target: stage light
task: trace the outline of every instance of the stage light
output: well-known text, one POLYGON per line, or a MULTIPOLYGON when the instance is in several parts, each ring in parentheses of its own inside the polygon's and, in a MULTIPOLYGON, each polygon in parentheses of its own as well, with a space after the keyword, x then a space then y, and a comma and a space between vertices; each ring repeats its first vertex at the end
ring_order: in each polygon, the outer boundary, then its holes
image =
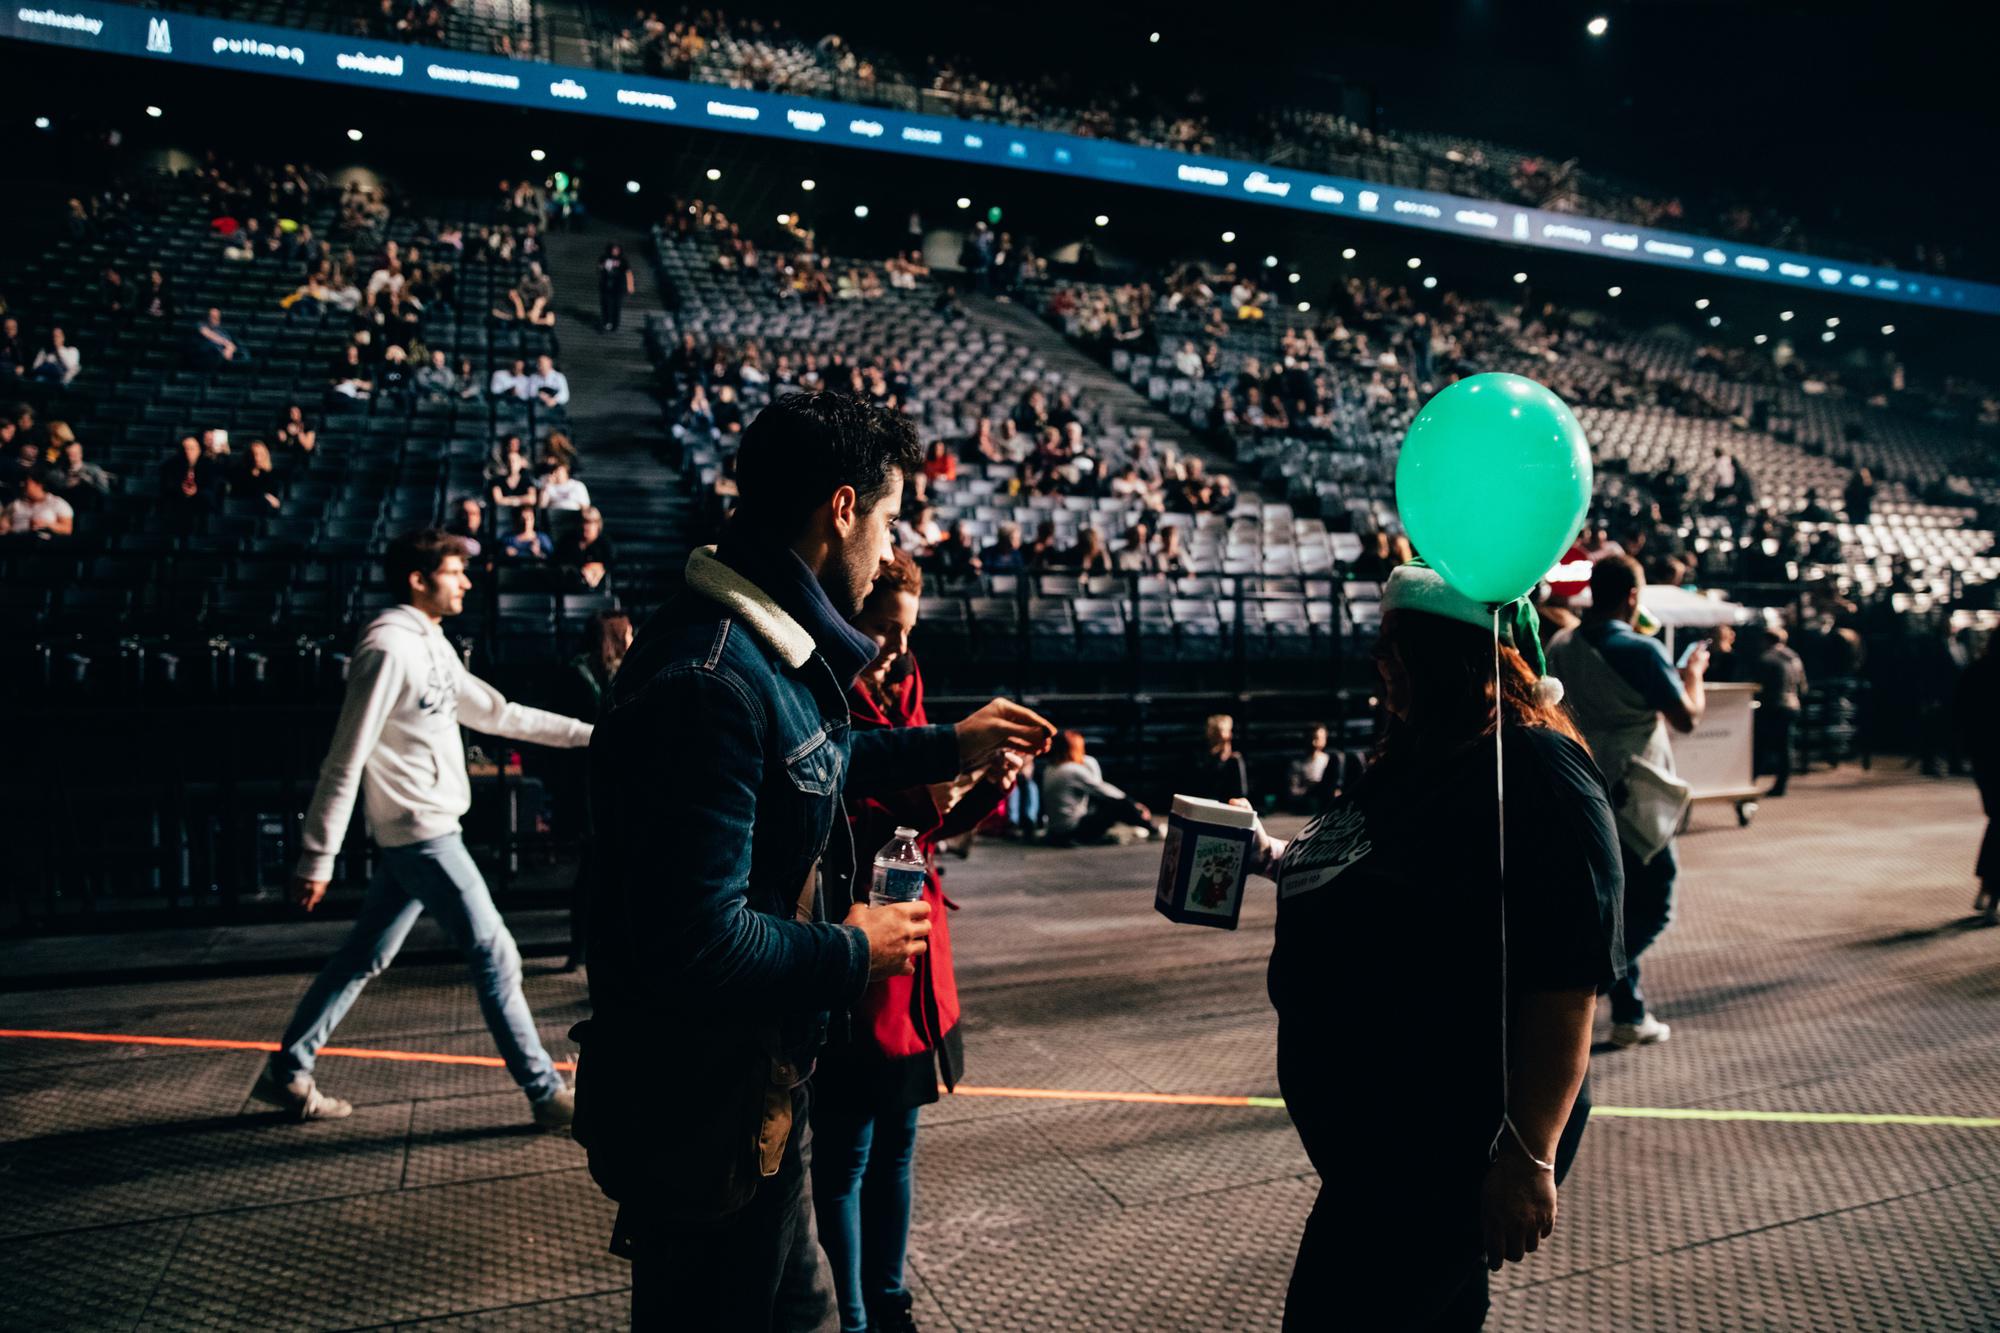
POLYGON ((1221 233, 1221 241, 1226 244, 1233 243, 1236 239, 1236 233, 1232 230, 1227 230, 1221 233))
POLYGON ((1311 306, 1310 301, 1301 301, 1297 303, 1297 310, 1301 312, 1306 312, 1310 310, 1311 306))
POLYGON ((1423 286, 1427 289, 1434 289, 1437 285, 1437 280, 1435 276, 1427 276, 1423 281, 1423 286))
POLYGON ((1881 333, 1886 336, 1894 334, 1896 327, 1892 324, 1886 324, 1881 327, 1881 333))
POLYGON ((1277 255, 1267 255, 1264 259, 1263 263, 1266 268, 1275 268, 1279 262, 1277 255))
POLYGON ((1831 328, 1835 328, 1839 326, 1840 322, 1839 316, 1826 318, 1826 327, 1831 328))
POLYGON ((357 128, 351 128, 346 131, 347 138, 353 142, 361 142, 364 136, 362 131, 357 128))
POLYGON ((961 210, 969 209, 972 202, 969 197, 961 196, 955 200, 956 207, 961 210))
POLYGON ((1161 40, 1161 33, 1157 31, 1149 33, 1149 43, 1156 44, 1161 40))
POLYGON ((1421 258, 1413 256, 1407 260, 1407 267, 1412 270, 1420 268, 1422 264, 1421 258))
POLYGON ((1301 274, 1297 272, 1290 272, 1287 276, 1287 282, 1295 284, 1301 280, 1301 274))
POLYGON ((1356 256, 1357 252, 1353 247, 1343 249, 1341 256, 1344 260, 1353 260, 1356 256))
POLYGON ((635 179, 628 179, 625 183, 625 188, 628 194, 636 194, 640 192, 642 188, 641 183, 635 179))
POLYGON ((1513 274, 1512 281, 1516 284, 1525 284, 1528 280, 1528 275, 1524 272, 1517 272, 1513 274))
POLYGON ((1621 286, 1613 286, 1607 289, 1607 295, 1612 298, 1617 298, 1621 296, 1623 290, 1621 286))
POLYGON ((1779 319, 1783 322, 1789 322, 1794 318, 1795 312, 1790 310, 1786 310, 1779 313, 1779 319))
POLYGON ((156 105, 148 105, 145 109, 145 114, 151 118, 160 118, 163 114, 163 109, 156 105))
POLYGON ((709 168, 705 174, 707 179, 712 182, 720 180, 722 174, 720 170, 716 168, 709 168))
POLYGON ((1696 310, 1704 310, 1708 308, 1711 303, 1708 298, 1700 298, 1695 303, 1696 310))
POLYGON ((816 188, 816 180, 809 178, 801 179, 800 186, 802 190, 810 192, 816 188))
POLYGON ((1093 220, 1095 226, 1102 227, 1108 226, 1110 220, 1107 214, 1097 214, 1093 220))
POLYGON ((853 212, 856 219, 866 219, 869 215, 869 209, 867 205, 863 204, 855 205, 853 212))
POLYGON ((789 226, 793 220, 791 213, 779 213, 776 218, 777 223, 781 226, 789 226))
POLYGON ((1710 327, 1719 327, 1722 321, 1719 316, 1710 316, 1708 322, 1710 327))
POLYGON ((48 130, 51 126, 50 118, 45 116, 35 117, 33 124, 35 128, 39 130, 48 130))
POLYGON ((1608 19, 1602 16, 1598 16, 1591 19, 1586 26, 1586 30, 1592 37, 1603 37, 1608 31, 1608 19))
POLYGON ((1829 330, 1822 333, 1821 337, 1823 342, 1829 343, 1835 340, 1837 336, 1833 331, 1829 330))
POLYGON ((1764 345, 1768 340, 1767 335, 1761 333, 1754 336, 1753 342, 1758 345, 1764 345))

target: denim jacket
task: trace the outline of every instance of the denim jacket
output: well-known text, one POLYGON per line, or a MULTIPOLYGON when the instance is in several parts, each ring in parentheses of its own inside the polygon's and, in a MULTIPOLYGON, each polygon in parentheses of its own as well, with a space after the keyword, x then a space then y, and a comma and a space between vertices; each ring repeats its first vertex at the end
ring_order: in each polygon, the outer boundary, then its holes
POLYGON ((868 948, 861 930, 838 924, 862 887, 842 804, 843 787, 867 794, 951 779, 958 770, 956 738, 949 726, 852 733, 845 690, 812 633, 772 595, 706 550, 689 561, 687 589, 649 618, 613 681, 590 748, 597 857, 590 926, 592 1020, 576 1032, 582 1047, 577 1135, 594 1153, 627 1113, 646 1116, 652 1136, 698 1150, 714 1126, 702 1124, 704 1088, 736 1051, 772 1040, 803 1078, 830 1022, 859 999, 868 981, 868 948), (796 908, 816 865, 825 871, 802 919, 796 908))

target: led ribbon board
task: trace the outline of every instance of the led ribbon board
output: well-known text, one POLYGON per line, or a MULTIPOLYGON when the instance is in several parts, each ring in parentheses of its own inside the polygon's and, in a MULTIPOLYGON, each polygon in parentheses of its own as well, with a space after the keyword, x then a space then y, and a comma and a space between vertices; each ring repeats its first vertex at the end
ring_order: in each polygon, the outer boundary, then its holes
POLYGON ((0 9, 0 36, 212 67, 276 73, 353 85, 601 115, 685 127, 1017 168, 1240 201, 1576 254, 1585 254, 1913 305, 2000 315, 2000 286, 1903 272, 1574 215, 1238 161, 983 122, 295 30, 111 3, 49 3, 0 9))

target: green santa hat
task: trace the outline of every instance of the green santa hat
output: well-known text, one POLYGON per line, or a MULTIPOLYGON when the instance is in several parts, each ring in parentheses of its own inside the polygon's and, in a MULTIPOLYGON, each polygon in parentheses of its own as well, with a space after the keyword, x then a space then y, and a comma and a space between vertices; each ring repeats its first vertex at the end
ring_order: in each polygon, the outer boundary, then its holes
MULTIPOLYGON (((1493 607, 1472 599, 1457 590, 1419 557, 1393 570, 1384 585, 1381 607, 1384 614, 1401 610, 1418 611, 1465 623, 1490 631, 1496 626, 1493 607)), ((1539 616, 1526 596, 1500 606, 1498 624, 1501 642, 1517 650, 1540 678, 1536 689, 1541 702, 1550 706, 1561 702, 1565 691, 1560 680, 1549 675, 1541 641, 1539 616)))

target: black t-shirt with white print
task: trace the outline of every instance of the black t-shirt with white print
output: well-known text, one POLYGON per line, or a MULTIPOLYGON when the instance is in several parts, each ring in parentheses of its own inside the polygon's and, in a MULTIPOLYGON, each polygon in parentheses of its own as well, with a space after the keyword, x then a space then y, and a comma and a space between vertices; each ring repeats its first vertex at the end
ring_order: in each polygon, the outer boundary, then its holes
MULTIPOLYGON (((1279 1072, 1285 1098, 1310 1153, 1324 1173, 1360 1153, 1373 1160, 1456 1176, 1481 1170, 1501 1111, 1501 950, 1495 768, 1491 736, 1444 755, 1389 755, 1291 842, 1277 871, 1279 907, 1268 989, 1280 1016, 1279 1072)), ((1602 779, 1585 748, 1549 728, 1509 726, 1505 735, 1507 980, 1510 994, 1604 987, 1623 974, 1622 871, 1613 818, 1602 779)))

